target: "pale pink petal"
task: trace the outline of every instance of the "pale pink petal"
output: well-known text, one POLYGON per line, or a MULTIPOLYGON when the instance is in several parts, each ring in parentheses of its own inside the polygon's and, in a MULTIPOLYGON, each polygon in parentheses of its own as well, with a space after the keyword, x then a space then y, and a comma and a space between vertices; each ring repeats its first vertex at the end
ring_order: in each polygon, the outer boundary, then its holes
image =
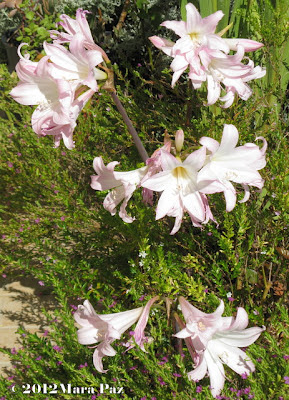
POLYGON ((145 353, 146 351, 144 347, 144 344, 147 340, 144 333, 148 320, 150 309, 154 302, 159 299, 159 296, 154 297, 148 301, 144 308, 143 307, 142 313, 134 330, 134 332, 133 336, 136 343, 145 353))
POLYGON ((186 35, 187 33, 186 23, 183 21, 166 21, 160 24, 160 25, 172 30, 179 36, 181 37, 186 35))
POLYGON ((192 3, 188 3, 186 6, 187 16, 187 23, 186 25, 187 29, 187 33, 193 33, 197 31, 202 27, 203 27, 203 20, 200 14, 197 9, 192 3))
POLYGON ((214 346, 214 352, 220 357, 223 362, 227 365, 234 371, 240 375, 245 374, 249 375, 252 372, 254 372, 255 368, 254 364, 246 354, 245 352, 241 350, 237 347, 233 347, 217 340, 211 340, 210 346, 214 346))
POLYGON ((159 200, 156 211, 156 220, 160 219, 167 215, 174 206, 178 201, 178 193, 175 191, 165 190, 160 197, 159 200))
POLYGON ((203 28, 206 33, 214 33, 219 22, 222 18, 223 18, 224 14, 222 11, 218 11, 204 18, 202 22, 204 28, 203 28))
POLYGON ((208 90, 207 101, 207 105, 211 105, 215 103, 219 99, 221 91, 220 83, 214 79, 212 75, 207 75, 207 86, 208 90))
POLYGON ((171 56, 172 52, 172 47, 173 47, 175 43, 169 40, 156 36, 151 36, 153 37, 149 37, 149 39, 156 47, 160 49, 166 54, 169 56, 171 56))
POLYGON ((237 51, 237 46, 240 45, 244 47, 245 52, 255 51, 265 45, 263 45, 263 44, 253 40, 237 38, 238 39, 230 39, 224 38, 223 40, 227 43, 231 50, 237 51))
POLYGON ((192 371, 189 372, 188 375, 189 380, 198 381, 199 381, 204 378, 206 374, 208 369, 206 360, 204 356, 204 353, 201 353, 199 361, 199 363, 196 368, 192 371))
POLYGON ((204 353, 204 356, 207 364, 210 380, 210 386, 211 392, 214 398, 220 394, 224 386, 225 380, 225 374, 223 365, 219 358, 215 355, 214 350, 213 348, 207 348, 204 353))
POLYGON ((250 345, 256 341, 265 328, 254 327, 242 330, 237 330, 231 331, 230 329, 225 331, 219 332, 215 334, 216 339, 230 346, 241 347, 246 347, 250 345))

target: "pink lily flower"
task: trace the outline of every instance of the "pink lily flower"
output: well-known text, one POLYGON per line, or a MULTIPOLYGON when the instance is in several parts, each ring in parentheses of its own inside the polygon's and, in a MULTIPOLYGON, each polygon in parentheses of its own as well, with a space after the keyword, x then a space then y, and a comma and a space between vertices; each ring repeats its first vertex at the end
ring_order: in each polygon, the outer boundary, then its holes
POLYGON ((91 345, 99 342, 95 349, 93 356, 93 363, 98 372, 104 373, 108 371, 103 368, 102 358, 105 356, 114 356, 116 353, 115 349, 111 346, 111 343, 120 338, 122 334, 136 322, 139 320, 135 333, 136 341, 143 350, 143 342, 145 338, 143 333, 146 326, 151 305, 157 300, 158 296, 156 296, 148 302, 146 306, 122 312, 110 314, 97 314, 88 300, 85 300, 83 305, 79 305, 77 310, 74 314, 74 319, 81 327, 77 333, 79 343, 85 345, 91 345))
POLYGON ((101 157, 96 157, 93 162, 93 167, 97 174, 91 176, 91 188, 95 190, 100 190, 100 191, 112 189, 107 195, 104 200, 103 207, 113 215, 116 215, 116 207, 122 202, 119 213, 120 218, 125 222, 129 223, 133 222, 135 218, 128 215, 126 211, 126 207, 134 192, 147 172, 148 167, 146 166, 132 171, 124 172, 114 171, 115 166, 120 163, 116 161, 111 162, 106 166, 105 166, 101 157))
MULTIPOLYGON (((140 187, 143 181, 155 174, 161 169, 160 157, 161 149, 157 149, 153 154, 146 162, 147 165, 138 169, 126 172, 114 171, 115 166, 119 164, 117 161, 111 162, 106 166, 105 166, 101 157, 96 157, 93 162, 93 167, 97 174, 91 176, 91 187, 95 190, 107 190, 114 189, 105 197, 103 207, 113 215, 116 215, 116 207, 122 202, 119 213, 120 218, 125 222, 130 223, 136 219, 128 215, 126 211, 126 207, 135 190, 140 187)), ((151 203, 152 199, 152 193, 147 189, 143 189, 143 198, 145 203, 151 203)), ((171 145, 168 141, 163 147, 169 150, 171 145)))
POLYGON ((16 67, 17 74, 20 79, 18 84, 10 93, 14 100, 25 105, 38 105, 32 115, 32 127, 36 134, 40 136, 51 135, 55 136, 55 145, 58 146, 61 138, 63 139, 66 147, 71 149, 75 146, 72 137, 73 131, 76 125, 76 120, 79 113, 89 98, 93 95, 94 91, 89 90, 81 95, 78 99, 74 99, 75 93, 69 82, 55 77, 55 70, 52 63, 49 62, 48 56, 42 58, 39 62, 31 62, 29 59, 22 57, 16 67))
MULTIPOLYGON (((224 125, 222 140, 220 144, 214 139, 207 137, 202 137, 200 143, 208 149, 210 153, 207 158, 205 165, 200 171, 198 175, 198 180, 202 181, 207 180, 217 181, 222 186, 226 201, 226 210, 230 211, 235 207, 236 201, 236 191, 230 181, 243 185, 245 192, 244 198, 239 202, 244 202, 248 200, 250 195, 249 186, 254 186, 260 189, 263 187, 264 182, 258 171, 266 165, 265 154, 267 146, 266 140, 262 137, 256 138, 262 140, 264 144, 261 150, 256 144, 248 143, 243 146, 236 147, 239 136, 237 129, 232 125, 224 125)), ((213 193, 209 186, 203 189, 204 193, 213 193)))
POLYGON ((161 163, 162 171, 147 179, 142 182, 142 187, 159 192, 163 192, 160 197, 156 212, 156 220, 162 218, 166 215, 175 217, 175 224, 170 234, 174 234, 179 230, 185 210, 189 213, 194 226, 201 226, 201 223, 207 223, 209 219, 213 219, 206 197, 203 193, 203 186, 208 184, 201 182, 198 185, 197 181, 198 171, 202 168, 206 157, 206 149, 203 147, 188 156, 184 162, 165 151, 161 151, 161 163))
POLYGON ((67 32, 59 32, 56 30, 51 30, 50 33, 51 38, 54 39, 54 43, 62 44, 71 42, 76 35, 81 35, 83 42, 85 48, 89 50, 95 50, 101 53, 105 61, 108 61, 108 57, 104 51, 100 46, 96 45, 94 41, 87 21, 85 16, 90 12, 79 8, 76 12, 76 20, 64 14, 60 15, 61 22, 57 23, 67 32))
POLYGON ((186 327, 174 336, 181 338, 189 338, 196 351, 197 356, 193 357, 197 367, 192 371, 188 373, 188 379, 196 381, 202 380, 208 371, 210 379, 211 392, 214 398, 219 396, 224 386, 225 378, 225 373, 223 364, 227 364, 230 368, 240 375, 254 372, 255 366, 248 356, 238 347, 246 347, 255 342, 265 328, 256 327, 245 329, 248 324, 248 316, 243 307, 238 308, 236 318, 232 317, 221 317, 224 310, 224 306, 223 301, 213 314, 206 314, 194 307, 181 296, 179 300, 186 323, 186 327))
POLYGON ((51 44, 44 42, 43 45, 45 52, 52 62, 55 68, 55 74, 61 79, 68 80, 76 88, 81 85, 85 85, 95 91, 98 91, 98 87, 97 80, 107 80, 107 74, 96 66, 103 62, 103 58, 101 52, 97 50, 86 50, 83 46, 82 35, 76 34, 70 43, 68 51, 64 46, 57 44, 51 44))

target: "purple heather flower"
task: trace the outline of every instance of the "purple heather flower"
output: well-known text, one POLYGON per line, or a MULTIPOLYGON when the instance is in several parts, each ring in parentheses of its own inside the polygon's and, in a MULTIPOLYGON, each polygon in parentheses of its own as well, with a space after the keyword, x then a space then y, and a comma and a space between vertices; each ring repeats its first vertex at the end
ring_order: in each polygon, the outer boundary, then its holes
POLYGON ((38 281, 38 284, 41 286, 45 286, 44 282, 42 281, 38 281))
POLYGON ((177 373, 173 373, 173 376, 177 377, 181 377, 182 375, 177 373))
POLYGON ((289 360, 289 355, 284 355, 283 358, 285 360, 289 360))
POLYGON ((199 393, 203 392, 202 391, 202 386, 197 386, 196 388, 196 392, 199 393))
POLYGON ((247 373, 243 373, 242 375, 241 373, 241 378, 245 380, 249 377, 248 376, 247 373))
POLYGON ((289 376, 284 376, 284 378, 285 384, 289 385, 289 376))
POLYGON ((5 278, 8 276, 6 274, 2 274, 2 277, 5 278))
POLYGON ((43 334, 44 338, 45 337, 48 335, 49 331, 47 330, 45 330, 43 334))
POLYGON ((35 223, 39 223, 40 222, 40 218, 38 218, 34 220, 35 223))
POLYGON ((9 162, 7 162, 7 164, 9 168, 13 168, 13 163, 9 162))
POLYGON ((53 349, 57 352, 61 352, 62 351, 62 347, 61 347, 57 345, 56 345, 52 347, 54 348, 53 349))
POLYGON ((61 216, 60 220, 61 219, 63 222, 65 220, 65 216, 61 216))
POLYGON ((11 354, 15 355, 16 354, 18 353, 16 349, 14 348, 11 349, 11 354))
POLYGON ((35 359, 37 360, 41 360, 42 358, 42 356, 39 356, 35 359))

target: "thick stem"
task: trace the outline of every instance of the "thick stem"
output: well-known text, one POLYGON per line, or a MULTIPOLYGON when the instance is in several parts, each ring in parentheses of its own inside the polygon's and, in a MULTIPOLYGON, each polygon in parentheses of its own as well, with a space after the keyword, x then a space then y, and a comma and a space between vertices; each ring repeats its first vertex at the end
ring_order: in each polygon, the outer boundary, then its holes
POLYGON ((111 95, 115 103, 118 110, 122 116, 122 117, 124 121, 127 126, 129 132, 133 139, 137 149, 141 157, 144 162, 148 159, 148 155, 136 131, 132 124, 132 123, 127 114, 118 97, 116 93, 114 92, 110 92, 111 95))

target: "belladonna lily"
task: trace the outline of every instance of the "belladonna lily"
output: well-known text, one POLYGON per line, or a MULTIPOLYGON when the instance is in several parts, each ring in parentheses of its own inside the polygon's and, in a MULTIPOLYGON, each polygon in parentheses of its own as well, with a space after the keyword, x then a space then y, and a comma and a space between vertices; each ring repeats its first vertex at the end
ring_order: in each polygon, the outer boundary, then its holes
MULTIPOLYGON (((224 126, 222 139, 220 144, 214 139, 207 137, 202 137, 200 143, 208 149, 209 153, 205 164, 198 174, 198 180, 202 181, 211 179, 217 181, 222 185, 226 201, 226 210, 230 211, 235 207, 236 201, 236 191, 231 181, 242 185, 245 191, 244 197, 241 202, 247 201, 250 195, 249 186, 255 186, 261 190, 264 182, 258 171, 266 165, 265 154, 267 146, 266 140, 262 137, 257 138, 263 140, 263 146, 261 149, 256 145, 252 143, 248 143, 242 146, 236 147, 239 135, 237 129, 232 125, 225 125, 224 126)), ((204 193, 211 193, 207 188, 203 188, 204 193)))
POLYGON ((205 314, 193 306, 182 297, 179 300, 186 323, 186 327, 174 336, 181 338, 190 338, 190 342, 196 350, 196 357, 193 358, 196 363, 196 368, 188 374, 189 379, 196 381, 202 380, 208 371, 210 379, 210 384, 212 395, 216 398, 221 392, 224 386, 225 378, 224 364, 228 365, 232 370, 241 375, 246 374, 248 375, 256 369, 254 365, 246 353, 238 347, 246 347, 255 342, 265 328, 254 327, 246 329, 248 322, 248 316, 246 312, 242 307, 238 308, 236 318, 232 317, 221 317, 224 310, 224 306, 223 301, 213 314, 205 314))
POLYGON ((104 373, 108 371, 103 369, 102 358, 105 356, 114 356, 116 353, 115 349, 111 346, 111 343, 116 340, 121 338, 121 335, 135 323, 139 320, 135 333, 137 343, 143 349, 144 331, 147 322, 150 308, 153 303, 158 297, 156 296, 148 302, 146 306, 122 312, 110 314, 97 314, 88 300, 85 300, 83 305, 79 305, 77 310, 74 314, 74 319, 81 327, 77 333, 79 343, 85 345, 99 344, 95 346, 95 350, 93 356, 93 363, 98 372, 104 373))
POLYGON ((116 207, 121 203, 119 214, 120 218, 122 218, 124 222, 131 223, 135 218, 128 215, 126 209, 128 202, 147 171, 147 166, 132 171, 124 172, 114 171, 115 166, 120 163, 116 161, 111 162, 106 166, 105 166, 101 157, 96 157, 93 162, 93 167, 97 174, 92 176, 91 177, 91 185, 92 189, 102 191, 112 189, 107 195, 104 200, 103 207, 113 215, 116 215, 116 207))
MULTIPOLYGON (((113 215, 116 215, 116 207, 121 203, 119 214, 123 221, 129 223, 133 222, 135 218, 128 215, 126 211, 126 207, 135 190, 140 186, 142 181, 155 174, 161 169, 160 156, 161 149, 158 149, 146 162, 147 165, 135 170, 124 172, 114 170, 115 166, 119 164, 117 161, 110 162, 107 166, 105 166, 101 157, 96 157, 93 162, 93 167, 97 174, 91 176, 91 189, 103 191, 112 189, 107 195, 104 200, 103 207, 113 215)), ((152 193, 146 189, 143 192, 143 198, 146 203, 151 203, 152 193)), ((171 145, 169 141, 162 147, 169 150, 171 145)))
MULTIPOLYGON (((181 224, 184 212, 188 212, 194 226, 201 226, 201 223, 206 223, 209 219, 213 219, 206 196, 202 192, 204 187, 210 184, 211 191, 214 184, 210 178, 207 182, 197 182, 198 172, 202 167, 205 161, 207 148, 203 147, 198 150, 190 154, 183 162, 166 151, 161 151, 161 163, 162 171, 155 175, 147 179, 142 182, 142 187, 162 193, 159 200, 156 212, 156 219, 162 218, 166 215, 175 217, 175 224, 170 234, 176 233, 179 229, 181 224)), ((221 191, 218 187, 216 191, 221 191)))
POLYGON ((49 58, 45 56, 38 62, 31 62, 29 59, 22 57, 16 67, 17 74, 20 80, 18 84, 10 93, 14 100, 25 105, 38 105, 32 115, 32 128, 39 136, 52 135, 55 137, 55 145, 58 146, 61 138, 63 139, 66 147, 70 149, 74 147, 74 143, 72 139, 73 130, 76 125, 76 120, 81 110, 92 95, 94 91, 90 89, 75 99, 75 93, 69 82, 62 79, 58 79, 53 64, 49 62, 49 58))

